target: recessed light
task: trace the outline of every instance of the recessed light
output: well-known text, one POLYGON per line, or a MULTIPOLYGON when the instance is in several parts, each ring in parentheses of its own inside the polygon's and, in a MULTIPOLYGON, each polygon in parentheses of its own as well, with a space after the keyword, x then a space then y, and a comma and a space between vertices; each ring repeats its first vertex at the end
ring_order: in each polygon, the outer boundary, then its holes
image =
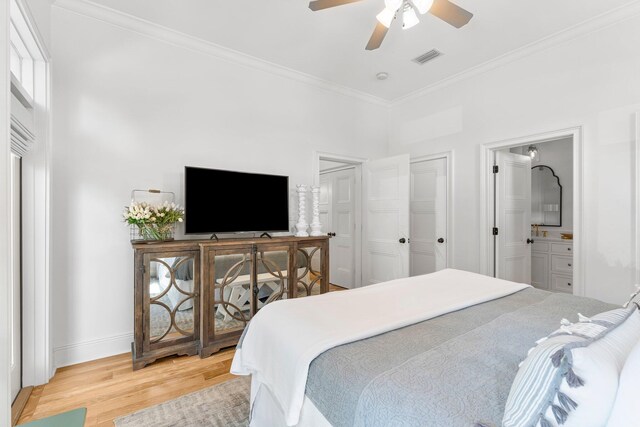
POLYGON ((388 79, 389 75, 387 72, 380 72, 376 74, 376 77, 377 79, 382 81, 388 79))

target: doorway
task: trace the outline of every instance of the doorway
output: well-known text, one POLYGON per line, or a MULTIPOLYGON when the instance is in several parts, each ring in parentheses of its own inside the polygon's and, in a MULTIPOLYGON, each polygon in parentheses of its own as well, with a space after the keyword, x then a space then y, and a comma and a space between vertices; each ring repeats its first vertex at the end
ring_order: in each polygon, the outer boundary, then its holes
POLYGON ((488 212, 482 220, 488 227, 481 235, 487 248, 485 273, 501 279, 530 284, 544 290, 582 295, 580 233, 582 202, 580 195, 581 179, 581 148, 580 129, 572 129, 485 145, 483 171, 491 177, 485 181, 481 203, 488 212))
POLYGON ((330 276, 332 284, 338 286, 349 289, 356 287, 356 201, 360 196, 360 183, 361 169, 360 165, 326 160, 320 160, 320 217, 324 232, 331 236, 330 242, 330 276))
POLYGON ((349 287, 350 277, 355 276, 354 288, 405 277, 431 273, 450 266, 453 255, 453 220, 453 152, 448 152, 414 158, 407 154, 372 160, 353 158, 324 153, 316 153, 316 182, 321 188, 320 213, 324 231, 332 236, 331 243, 330 272, 332 284, 349 287), (347 231, 353 227, 353 240, 347 231), (335 219, 338 211, 342 212, 342 218, 335 219), (347 212, 353 212, 353 222, 347 212), (352 272, 347 265, 354 265, 352 272), (351 264, 351 254, 355 254, 351 264), (353 244, 355 251, 349 248, 353 244))
POLYGON ((330 281, 332 285, 349 289, 362 286, 362 165, 367 159, 327 153, 315 152, 315 182, 320 188, 320 221, 322 225, 322 231, 330 236, 330 251, 332 255, 329 259, 330 281))

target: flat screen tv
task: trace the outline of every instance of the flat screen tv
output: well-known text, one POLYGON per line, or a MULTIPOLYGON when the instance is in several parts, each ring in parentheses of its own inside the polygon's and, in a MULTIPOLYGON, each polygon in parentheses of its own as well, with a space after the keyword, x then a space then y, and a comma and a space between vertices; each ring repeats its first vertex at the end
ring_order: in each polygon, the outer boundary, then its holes
POLYGON ((287 176, 269 175, 192 167, 186 166, 185 171, 185 233, 190 234, 253 232, 280 232, 289 230, 289 185, 287 176))

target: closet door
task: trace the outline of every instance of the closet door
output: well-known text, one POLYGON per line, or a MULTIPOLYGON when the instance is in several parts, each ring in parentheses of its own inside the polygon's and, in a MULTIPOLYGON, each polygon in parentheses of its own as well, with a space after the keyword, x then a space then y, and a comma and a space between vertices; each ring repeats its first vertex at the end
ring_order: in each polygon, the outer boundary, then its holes
POLYGON ((410 262, 411 276, 433 273, 447 267, 447 262, 447 172, 447 162, 445 158, 416 162, 411 164, 411 189, 410 193, 411 207, 410 227, 411 231, 410 251, 411 255, 410 262))
POLYGON ((356 224, 355 225, 356 206, 355 202, 356 196, 356 167, 349 167, 339 170, 320 174, 320 207, 321 223, 323 223, 324 231, 332 236, 330 240, 330 251, 332 255, 330 266, 330 272, 332 283, 342 287, 349 288, 355 287, 356 224))
POLYGON ((409 276, 409 268, 409 155, 404 155, 365 162, 363 171, 363 286, 409 276))

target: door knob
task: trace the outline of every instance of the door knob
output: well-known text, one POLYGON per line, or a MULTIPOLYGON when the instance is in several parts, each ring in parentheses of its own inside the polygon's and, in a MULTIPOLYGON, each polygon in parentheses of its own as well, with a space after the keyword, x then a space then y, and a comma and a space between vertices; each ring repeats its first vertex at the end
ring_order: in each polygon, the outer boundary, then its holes
POLYGON ((336 235, 336 233, 335 233, 330 232, 326 234, 330 237, 335 237, 336 235))
POLYGON ((526 242, 528 243, 526 244, 532 244, 535 242, 533 241, 535 240, 531 239, 528 238, 526 242))
POLYGON ((436 241, 439 243, 444 243, 445 239, 444 241, 444 238, 440 238, 436 241))
POLYGON ((404 238, 400 238, 399 241, 399 243, 404 244, 406 243, 406 239, 404 238))

